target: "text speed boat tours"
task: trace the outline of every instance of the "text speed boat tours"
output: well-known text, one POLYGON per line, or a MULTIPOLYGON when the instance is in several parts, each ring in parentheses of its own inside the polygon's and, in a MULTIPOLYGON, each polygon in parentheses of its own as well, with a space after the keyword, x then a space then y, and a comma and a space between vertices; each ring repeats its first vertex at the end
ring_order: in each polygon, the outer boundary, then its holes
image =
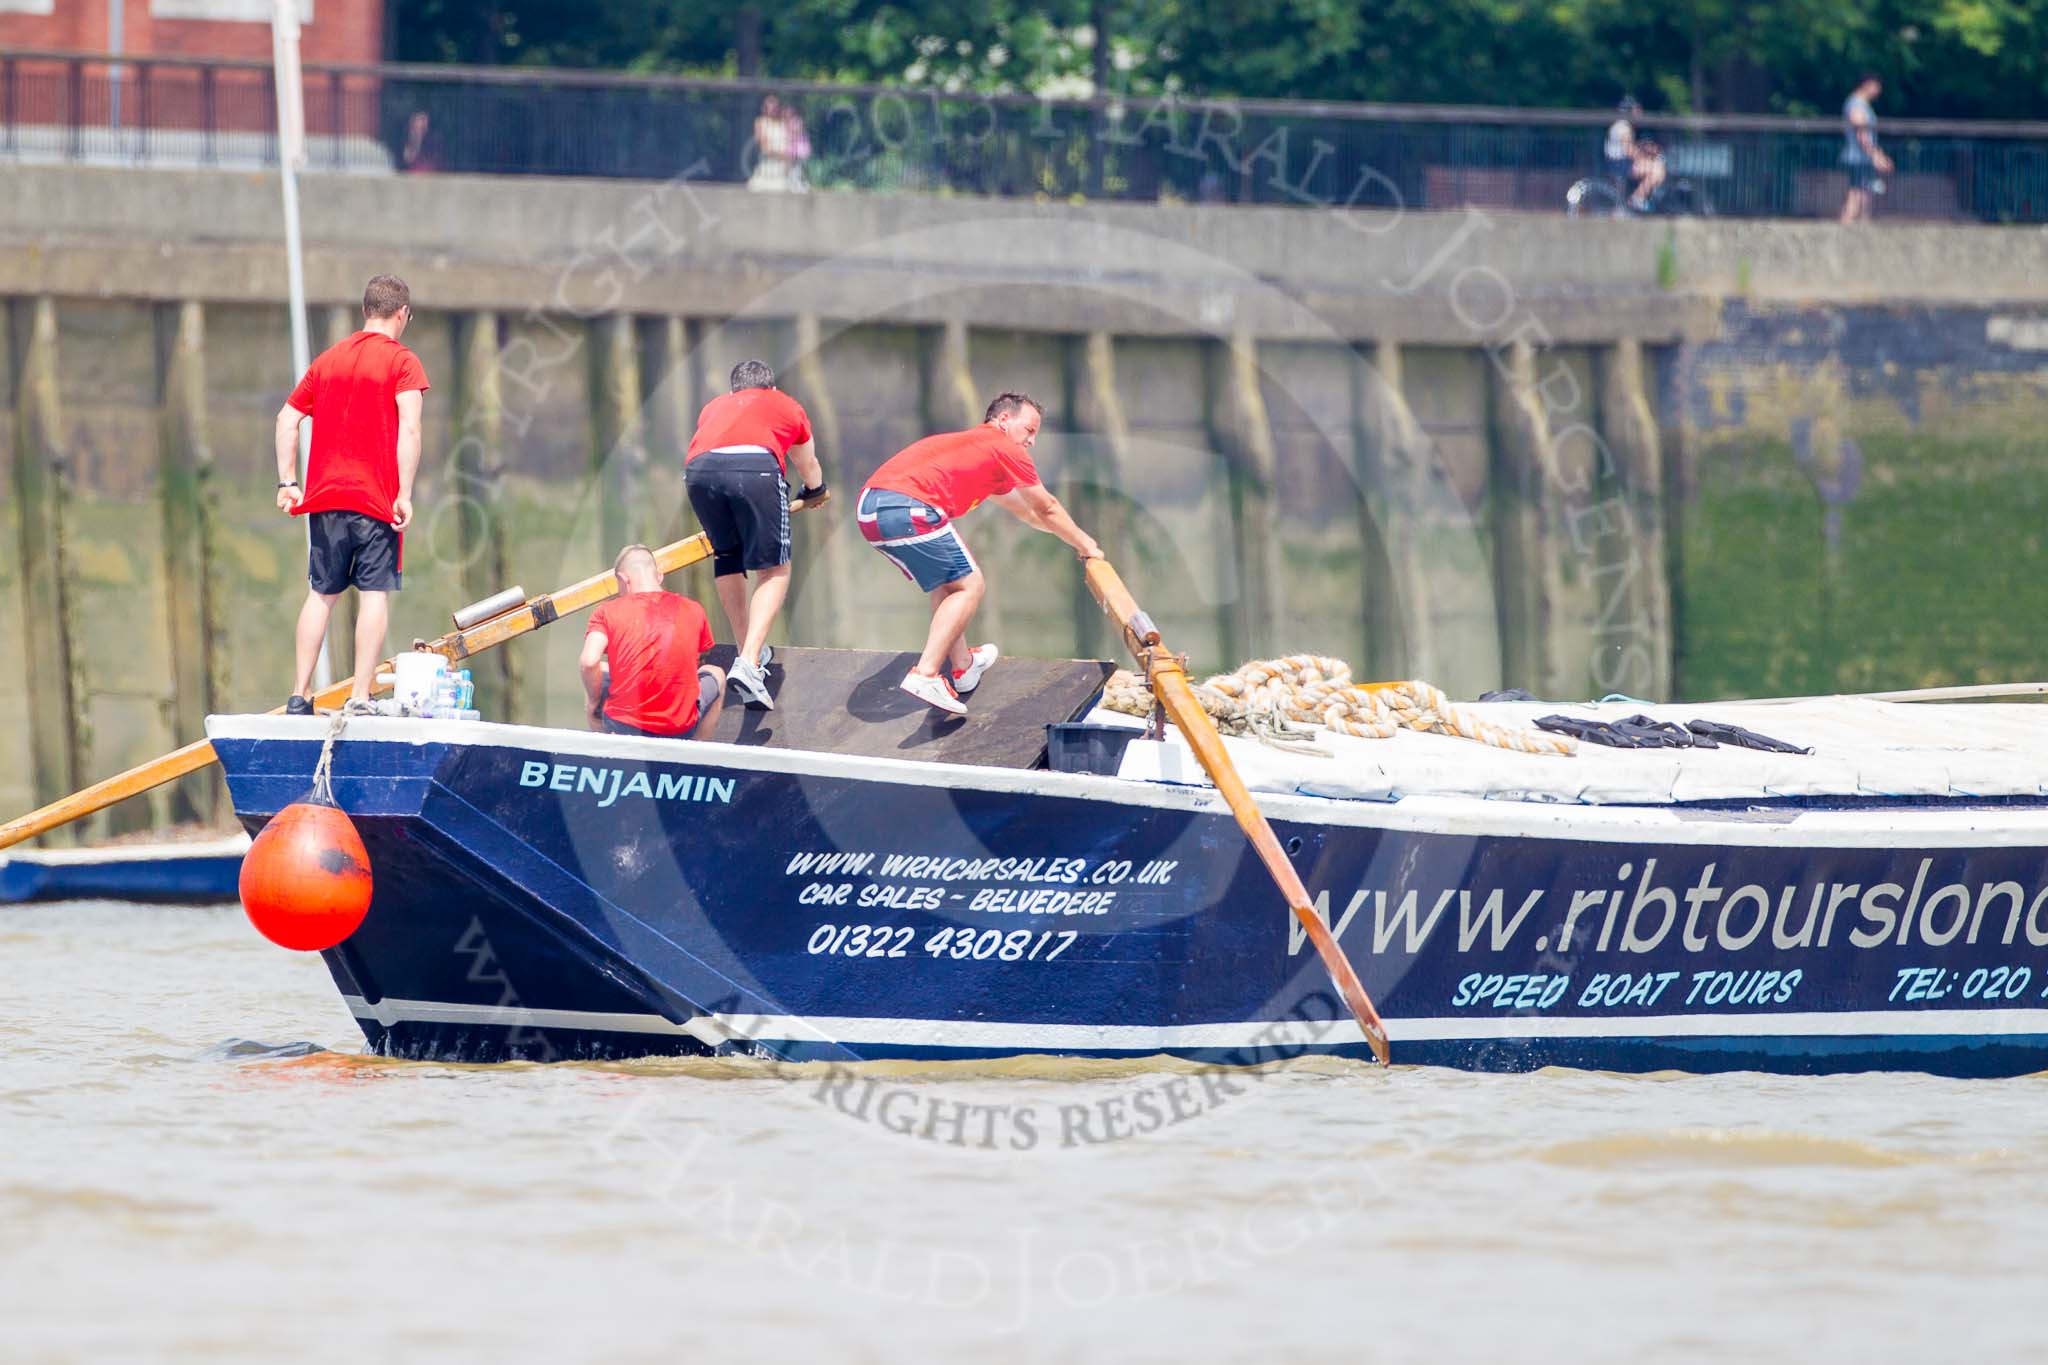
MULTIPOLYGON (((892 698, 897 658, 792 649, 776 680, 786 698, 775 713, 729 711, 716 742, 689 743, 490 724, 371 718, 351 722, 332 753, 332 792, 362 832, 377 884, 367 921, 325 959, 375 1049, 395 1055, 466 1060, 742 1050, 794 1059, 1159 1054, 1246 1064, 1313 1050, 1365 1056, 1365 1041, 1219 799, 1173 737, 1130 744, 1117 777, 1044 770, 1041 723, 1086 713, 1108 666, 1073 662, 998 669, 970 720, 935 722, 892 698)), ((1504 752, 1441 735, 1321 736, 1324 755, 1302 756, 1243 739, 1229 745, 1315 901, 1386 1017, 1396 1061, 1478 1068, 1911 1069, 2001 1075, 2048 1068, 2048 821, 2037 773, 2012 755, 2042 752, 2047 713, 2032 706, 1907 707, 1835 700, 1764 708, 1663 708, 1735 717, 1816 746, 1815 754, 1584 748, 1570 759, 1504 752)), ((310 788, 326 721, 217 716, 209 725, 240 816, 253 829, 310 788)), ((1498 705, 1490 713, 1518 723, 1549 708, 1498 705)))

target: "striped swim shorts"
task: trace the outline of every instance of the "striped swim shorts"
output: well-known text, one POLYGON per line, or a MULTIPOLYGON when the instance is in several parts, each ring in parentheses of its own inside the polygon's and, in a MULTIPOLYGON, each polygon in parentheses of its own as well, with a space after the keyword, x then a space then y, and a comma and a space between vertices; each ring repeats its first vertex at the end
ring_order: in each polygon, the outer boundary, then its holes
POLYGON ((928 592, 974 573, 978 567, 954 526, 941 511, 918 499, 889 489, 863 488, 855 510, 863 536, 894 563, 921 590, 928 592))

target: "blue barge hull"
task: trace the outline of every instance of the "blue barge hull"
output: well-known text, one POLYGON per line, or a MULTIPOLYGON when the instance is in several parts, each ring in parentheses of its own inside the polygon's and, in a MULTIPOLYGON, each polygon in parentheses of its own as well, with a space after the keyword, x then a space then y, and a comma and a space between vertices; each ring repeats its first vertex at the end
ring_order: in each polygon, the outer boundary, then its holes
MULTIPOLYGON (((1242 1065, 1318 1051, 1366 1057, 1365 1043, 1220 800, 1208 787, 472 723, 369 719, 353 722, 333 753, 333 790, 368 845, 377 889, 366 924, 325 960, 375 1051, 466 1062, 738 1051, 800 1060, 1159 1054, 1242 1065)), ((1275 795, 1260 802, 1389 1023, 1395 1061, 1501 1071, 1556 1065, 1623 1070, 1829 1072, 1880 1069, 2000 1076, 2048 1069, 2048 812, 2035 803, 1829 808, 1590 807, 1439 797, 1380 803, 1275 795)), ((309 790, 326 722, 222 716, 209 724, 239 816, 251 831, 309 790)))
POLYGON ((245 840, 240 835, 199 843, 0 854, 0 904, 99 899, 158 904, 215 904, 236 899, 245 840))

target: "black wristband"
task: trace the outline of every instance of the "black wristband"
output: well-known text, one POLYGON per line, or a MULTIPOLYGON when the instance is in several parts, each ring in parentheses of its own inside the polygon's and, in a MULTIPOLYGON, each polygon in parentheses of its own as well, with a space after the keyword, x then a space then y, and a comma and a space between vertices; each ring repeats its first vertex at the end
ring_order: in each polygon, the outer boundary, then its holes
POLYGON ((279 490, 289 487, 296 487, 300 486, 298 480, 280 481, 277 486, 279 490))
POLYGON ((809 502, 823 496, 827 490, 827 485, 822 483, 816 486, 800 488, 796 496, 798 501, 809 502))

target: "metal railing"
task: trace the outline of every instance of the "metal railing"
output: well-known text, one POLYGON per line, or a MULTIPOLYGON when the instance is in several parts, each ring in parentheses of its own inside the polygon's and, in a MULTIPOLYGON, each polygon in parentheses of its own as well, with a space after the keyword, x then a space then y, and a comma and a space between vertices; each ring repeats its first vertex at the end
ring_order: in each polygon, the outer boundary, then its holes
MULTIPOLYGON (((780 189, 863 189, 1052 198, 1160 199, 1369 208, 1486 208, 1559 211, 1574 180, 1598 173, 1607 112, 1153 98, 1054 100, 889 87, 704 79, 523 68, 310 66, 305 75, 311 169, 701 179, 780 189), (785 103, 800 121, 762 122, 769 95, 785 103)), ((275 94, 267 65, 245 62, 0 50, 0 158, 149 165, 275 165, 275 94)), ((1649 114, 1638 127, 1665 147, 1670 174, 1690 192, 1671 201, 1729 216, 1832 216, 1848 184, 1838 120, 1649 114)), ((1881 140, 1896 163, 1879 216, 1999 222, 2048 222, 2048 124, 1885 120, 1881 140)))

